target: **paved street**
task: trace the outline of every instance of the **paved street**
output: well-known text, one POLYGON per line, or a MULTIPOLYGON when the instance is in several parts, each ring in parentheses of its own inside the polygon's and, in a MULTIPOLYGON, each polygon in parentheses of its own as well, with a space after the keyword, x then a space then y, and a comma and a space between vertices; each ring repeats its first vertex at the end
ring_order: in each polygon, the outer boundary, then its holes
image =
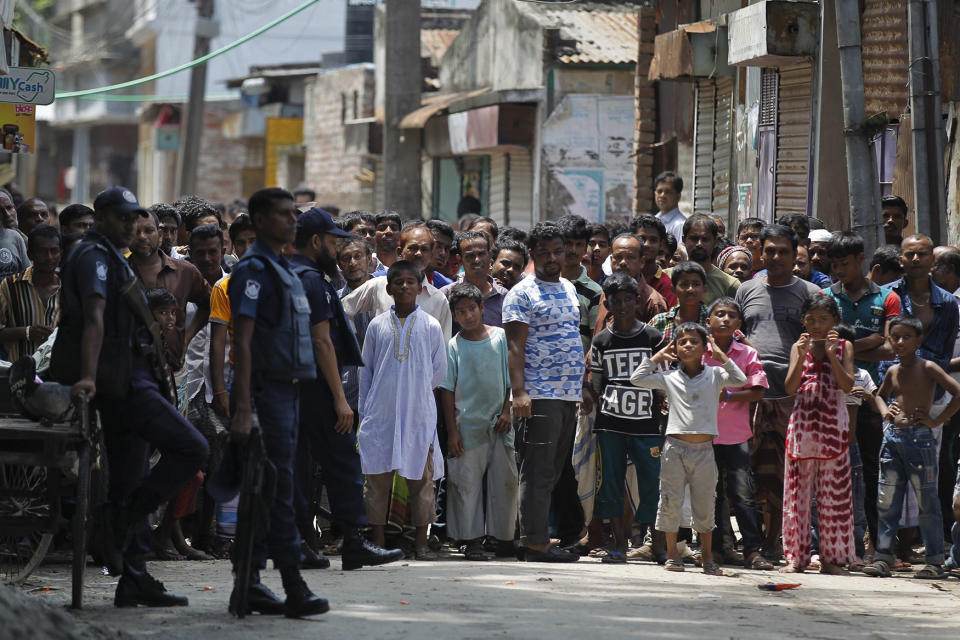
MULTIPOLYGON (((722 578, 708 577, 693 569, 677 575, 650 563, 609 566, 589 558, 571 566, 526 564, 513 561, 468 562, 452 559, 431 563, 403 563, 377 569, 342 572, 336 557, 330 570, 305 572, 311 588, 331 599, 332 612, 306 621, 257 616, 238 621, 226 613, 231 580, 229 562, 150 564, 154 573, 170 590, 189 595, 192 606, 186 609, 120 610, 111 606, 116 579, 88 569, 86 608, 75 615, 83 621, 124 629, 137 638, 322 638, 326 640, 365 638, 415 639, 478 638, 582 638, 586 640, 632 637, 671 638, 787 638, 956 639, 960 634, 960 581, 928 582, 900 577, 883 580, 860 576, 843 578, 806 574, 796 577, 802 588, 774 594, 756 589, 756 585, 769 579, 786 583, 794 578, 773 573, 726 569, 735 575, 722 578)), ((69 574, 67 565, 46 565, 29 580, 28 588, 53 587, 49 593, 34 592, 36 597, 63 604, 69 600, 69 574)), ((277 572, 267 570, 264 582, 282 594, 277 572)))

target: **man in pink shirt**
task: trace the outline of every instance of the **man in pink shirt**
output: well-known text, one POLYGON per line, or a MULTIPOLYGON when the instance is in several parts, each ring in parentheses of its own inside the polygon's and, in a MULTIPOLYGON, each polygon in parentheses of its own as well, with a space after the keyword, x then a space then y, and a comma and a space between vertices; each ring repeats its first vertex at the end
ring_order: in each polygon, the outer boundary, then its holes
MULTIPOLYGON (((718 471, 718 482, 715 514, 716 528, 712 543, 715 557, 724 557, 723 532, 729 524, 729 513, 724 496, 732 503, 744 546, 744 566, 753 569, 773 570, 773 565, 760 554, 763 539, 758 524, 758 512, 755 495, 755 486, 750 460, 749 441, 752 436, 750 416, 750 403, 760 400, 768 386, 767 379, 755 349, 732 338, 742 323, 740 306, 731 298, 721 297, 709 306, 707 325, 716 343, 747 377, 746 385, 737 389, 726 389, 721 396, 718 414, 718 436, 714 441, 714 450, 718 471)), ((708 346, 708 352, 704 357, 705 365, 719 365, 708 346)))

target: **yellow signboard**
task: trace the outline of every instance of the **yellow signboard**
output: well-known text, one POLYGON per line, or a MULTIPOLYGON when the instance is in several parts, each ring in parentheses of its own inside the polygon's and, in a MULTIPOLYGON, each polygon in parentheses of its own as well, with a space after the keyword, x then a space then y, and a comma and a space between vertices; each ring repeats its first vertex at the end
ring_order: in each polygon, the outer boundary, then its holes
POLYGON ((278 151, 281 147, 303 143, 303 118, 293 118, 268 117, 266 123, 266 136, 265 181, 267 186, 278 186, 278 151))
POLYGON ((29 104, 7 103, 0 103, 0 152, 13 153, 31 153, 35 151, 35 105, 29 104))

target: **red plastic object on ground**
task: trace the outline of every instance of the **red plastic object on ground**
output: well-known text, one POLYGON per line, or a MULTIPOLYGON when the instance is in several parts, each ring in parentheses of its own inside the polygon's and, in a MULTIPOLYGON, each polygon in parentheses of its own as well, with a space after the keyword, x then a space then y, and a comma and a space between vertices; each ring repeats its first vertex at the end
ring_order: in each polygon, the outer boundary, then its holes
POLYGON ((762 590, 769 591, 781 591, 785 590, 794 589, 802 585, 798 583, 775 583, 769 582, 767 583, 757 585, 757 588, 762 590))

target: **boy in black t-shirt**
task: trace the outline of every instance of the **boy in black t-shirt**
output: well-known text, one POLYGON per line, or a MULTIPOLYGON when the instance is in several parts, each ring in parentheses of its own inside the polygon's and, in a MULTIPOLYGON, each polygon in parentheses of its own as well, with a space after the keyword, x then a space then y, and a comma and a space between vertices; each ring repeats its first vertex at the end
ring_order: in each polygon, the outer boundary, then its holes
POLYGON ((615 273, 604 281, 605 304, 613 318, 613 324, 605 328, 593 338, 590 356, 593 388, 600 399, 595 424, 601 469, 597 490, 595 514, 603 522, 605 531, 613 540, 602 562, 613 563, 626 563, 627 531, 632 523, 622 522, 627 457, 632 460, 637 473, 639 496, 635 522, 652 526, 656 518, 659 493, 660 452, 663 440, 660 433, 652 391, 631 386, 629 378, 645 356, 651 356, 662 347, 662 334, 656 329, 636 319, 635 311, 638 294, 638 283, 627 274, 615 273))

